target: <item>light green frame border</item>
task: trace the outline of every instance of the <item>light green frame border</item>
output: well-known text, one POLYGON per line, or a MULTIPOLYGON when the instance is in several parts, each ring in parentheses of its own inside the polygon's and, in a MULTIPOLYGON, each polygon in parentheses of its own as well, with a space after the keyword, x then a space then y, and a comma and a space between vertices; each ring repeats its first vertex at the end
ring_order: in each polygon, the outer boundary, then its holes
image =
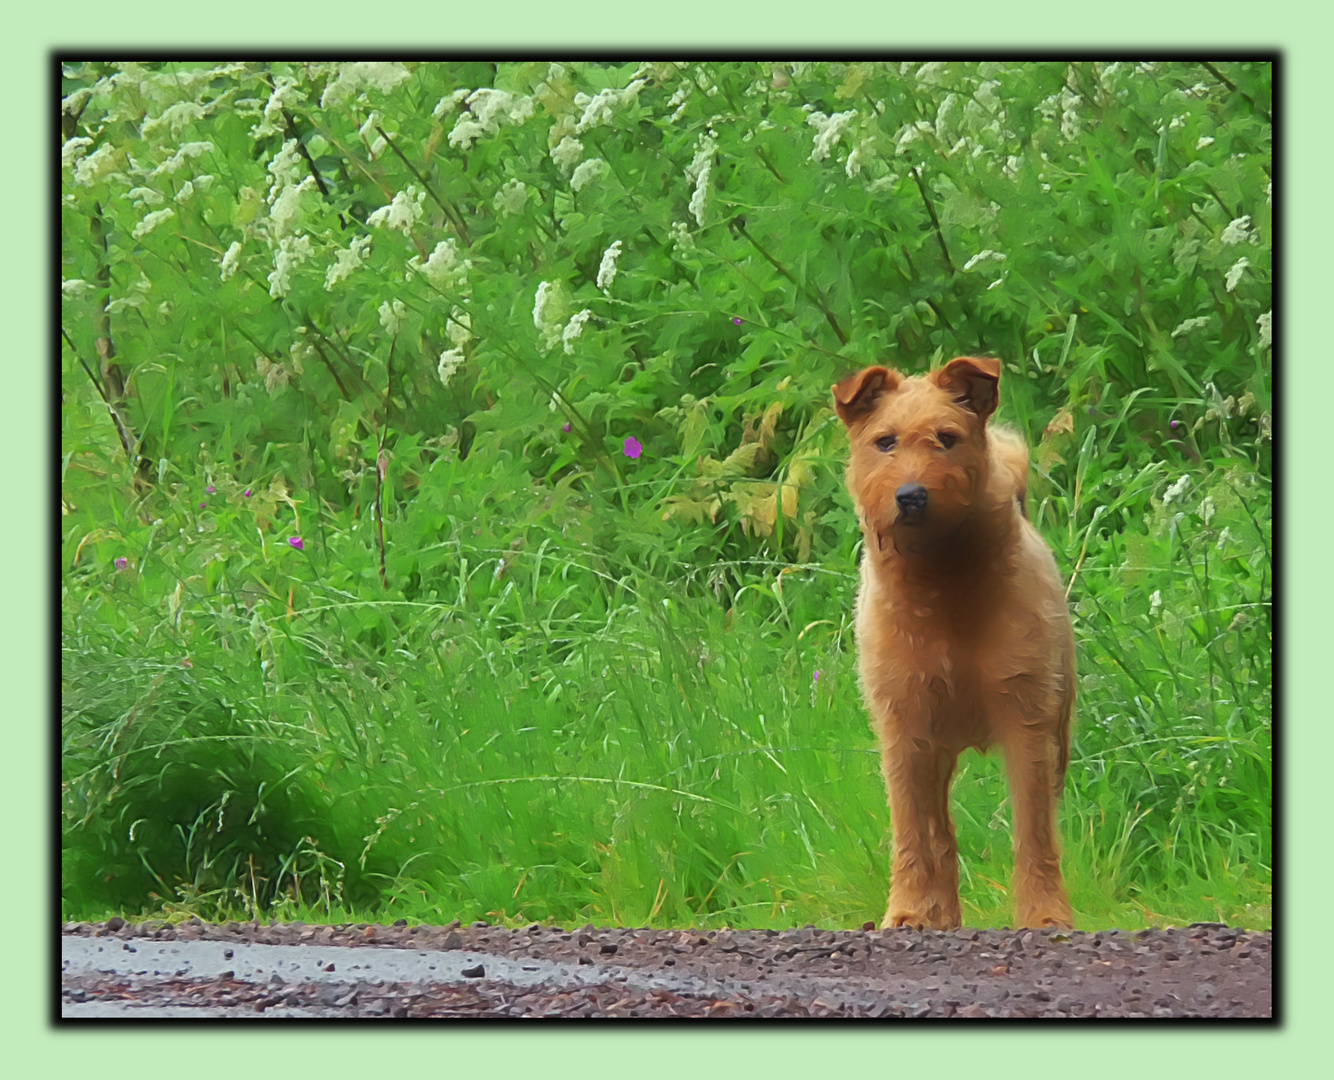
POLYGON ((7 578, 18 599, 4 636, 9 688, 6 807, 11 829, 4 896, 9 937, 17 953, 0 990, 16 1075, 131 1076, 185 1072, 195 1080, 263 1071, 271 1075, 526 1076, 737 1077, 947 1075, 1001 1077, 1046 1072, 1094 1077, 1262 1076, 1326 1058, 1329 934, 1311 926, 1308 945, 1297 945, 1300 928, 1330 887, 1329 810, 1320 795, 1334 727, 1318 677, 1328 669, 1329 544, 1330 485, 1299 452, 1332 428, 1313 378, 1333 335, 1315 328, 1329 313, 1329 69, 1318 9, 1280 0, 1261 9, 1227 0, 1197 6, 1128 0, 1110 6, 969 0, 921 5, 859 0, 814 4, 779 0, 729 4, 684 0, 643 7, 594 1, 565 4, 510 0, 493 8, 414 0, 381 8, 339 0, 289 7, 267 3, 114 5, 68 0, 10 15, 11 60, 3 72, 8 128, 19 127, 4 171, 10 220, 23 242, 6 246, 9 400, 7 473, 19 487, 8 498, 7 578), (133 54, 137 47, 256 47, 416 49, 428 41, 436 48, 517 48, 651 50, 766 52, 797 57, 814 49, 935 52, 1038 48, 1081 56, 1093 49, 1282 49, 1285 151, 1276 171, 1290 229, 1284 248, 1285 303, 1274 336, 1285 362, 1275 430, 1282 452, 1282 582, 1302 582, 1282 608, 1283 890, 1277 907, 1285 960, 1282 1029, 1229 1026, 1017 1027, 1012 1030, 789 1025, 571 1030, 432 1026, 301 1030, 171 1028, 160 1023, 139 1029, 51 1027, 50 1016, 54 820, 51 816, 52 626, 54 476, 49 325, 51 159, 55 106, 50 100, 49 49, 70 43, 133 54), (23 527, 31 513, 43 524, 36 539, 23 527), (37 818, 45 828, 15 828, 37 818), (31 572, 35 551, 44 572, 31 572))

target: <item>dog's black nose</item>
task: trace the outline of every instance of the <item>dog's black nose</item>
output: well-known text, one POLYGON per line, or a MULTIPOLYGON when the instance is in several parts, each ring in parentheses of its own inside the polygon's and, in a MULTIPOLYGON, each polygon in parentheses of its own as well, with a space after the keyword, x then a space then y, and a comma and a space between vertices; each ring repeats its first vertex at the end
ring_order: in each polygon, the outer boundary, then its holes
POLYGON ((905 484, 898 488, 895 495, 895 499, 901 513, 906 516, 913 516, 921 513, 925 510, 928 499, 928 494, 926 488, 919 484, 905 484))

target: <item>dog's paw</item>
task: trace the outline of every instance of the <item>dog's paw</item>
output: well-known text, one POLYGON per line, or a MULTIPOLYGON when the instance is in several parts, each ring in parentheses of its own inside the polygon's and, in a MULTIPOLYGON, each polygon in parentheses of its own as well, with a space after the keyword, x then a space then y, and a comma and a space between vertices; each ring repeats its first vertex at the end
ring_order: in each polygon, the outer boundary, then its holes
POLYGON ((1050 907, 1032 907, 1018 912, 1017 925, 1022 928, 1071 930, 1074 928, 1072 914, 1068 906, 1055 905, 1050 907))
POLYGON ((920 931, 929 929, 940 930, 957 929, 961 924, 961 919, 956 916, 943 915, 931 916, 910 912, 889 911, 880 925, 882 929, 908 928, 920 931))

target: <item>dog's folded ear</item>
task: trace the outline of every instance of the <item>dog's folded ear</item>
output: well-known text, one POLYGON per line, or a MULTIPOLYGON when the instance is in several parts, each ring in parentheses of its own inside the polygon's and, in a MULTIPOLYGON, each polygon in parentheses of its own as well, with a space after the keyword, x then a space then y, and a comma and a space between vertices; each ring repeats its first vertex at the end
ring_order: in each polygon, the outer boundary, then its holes
POLYGON ((836 412, 847 426, 869 414, 874 408, 878 397, 897 388, 902 378, 898 373, 882 366, 872 366, 844 379, 832 387, 836 412))
POLYGON ((996 410, 999 400, 998 385, 1000 374, 1000 361, 992 358, 961 357, 950 361, 946 366, 929 376, 936 384, 954 396, 956 402, 963 405, 984 421, 996 410))

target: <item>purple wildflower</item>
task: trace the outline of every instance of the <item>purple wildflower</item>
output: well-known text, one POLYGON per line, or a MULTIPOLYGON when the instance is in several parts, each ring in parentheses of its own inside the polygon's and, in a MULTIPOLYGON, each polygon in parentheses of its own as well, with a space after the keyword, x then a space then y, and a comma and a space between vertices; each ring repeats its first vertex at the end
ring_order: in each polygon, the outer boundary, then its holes
POLYGON ((205 508, 206 508, 207 503, 206 502, 202 502, 198 505, 201 510, 205 508))
POLYGON ((624 454, 633 459, 638 459, 642 452, 642 445, 635 437, 631 436, 624 439, 624 454))
POLYGON ((821 676, 821 671, 817 668, 813 673, 813 684, 819 685, 817 684, 821 676))
POLYGON ((252 496, 252 492, 250 489, 246 489, 243 494, 245 498, 249 498, 252 496))
POLYGON ((206 488, 206 492, 209 494, 215 493, 215 487, 210 483, 206 488))
POLYGON ((739 317, 733 317, 732 322, 736 325, 741 325, 744 321, 739 317))
POLYGON ((114 560, 114 565, 117 570, 125 570, 128 566, 128 559, 125 557, 119 557, 114 560))
POLYGON ((304 546, 302 538, 298 536, 289 537, 289 544, 298 551, 304 550, 304 546))
POLYGON ((562 430, 567 433, 571 431, 571 425, 568 421, 562 426, 562 430))

